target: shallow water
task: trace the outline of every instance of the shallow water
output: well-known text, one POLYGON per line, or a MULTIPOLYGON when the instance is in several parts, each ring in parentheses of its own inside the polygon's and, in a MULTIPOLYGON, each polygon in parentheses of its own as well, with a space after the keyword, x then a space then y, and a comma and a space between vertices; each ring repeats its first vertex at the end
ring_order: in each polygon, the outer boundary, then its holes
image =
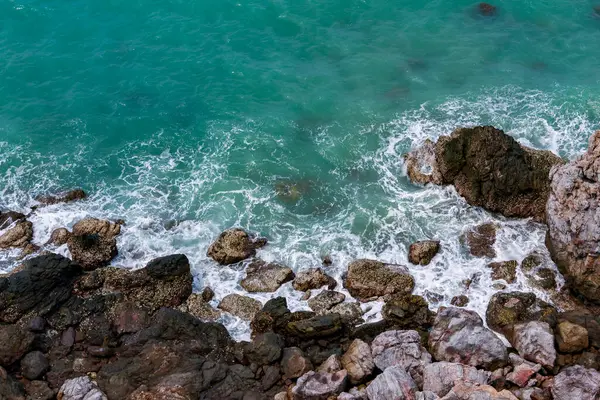
MULTIPOLYGON (((429 138, 434 139, 461 125, 490 124, 503 129, 524 144, 554 151, 569 159, 584 150, 589 136, 600 124, 600 16, 595 15, 592 0, 497 1, 498 15, 487 19, 478 15, 471 1, 412 1, 395 4, 382 1, 168 1, 98 2, 42 0, 0 1, 0 202, 0 208, 28 211, 36 195, 82 186, 92 196, 84 202, 44 207, 32 215, 36 244, 44 244, 54 228, 71 225, 85 216, 125 219, 127 223, 119 240, 119 254, 113 264, 129 268, 140 267, 155 256, 184 252, 192 262, 197 290, 208 284, 216 291, 215 305, 225 294, 242 290, 238 283, 243 274, 240 268, 218 266, 204 255, 208 246, 221 230, 237 225, 267 236, 271 243, 258 255, 285 263, 297 271, 319 265, 321 255, 330 254, 335 264, 327 271, 339 279, 350 261, 360 256, 405 264, 408 245, 414 240, 436 238, 442 241, 442 252, 429 267, 410 267, 417 281, 416 293, 427 294, 433 309, 465 291, 460 282, 479 270, 484 272, 480 283, 469 288, 470 308, 482 312, 494 288, 484 266, 488 261, 467 256, 458 236, 471 224, 496 219, 501 225, 496 260, 521 259, 532 250, 544 251, 544 227, 527 221, 506 220, 467 205, 451 188, 421 187, 408 183, 401 155, 429 138), (293 200, 276 195, 283 186, 291 189, 293 200)), ((263 301, 274 295, 285 295, 293 309, 307 308, 288 283, 275 294, 251 295, 263 301)), ((247 337, 248 325, 234 318, 226 318, 225 322, 236 337, 247 337)), ((17 251, 0 253, 0 272, 16 266, 17 251)), ((379 304, 367 304, 368 316, 377 318, 379 304)), ((510 288, 528 289, 521 276, 510 288)))

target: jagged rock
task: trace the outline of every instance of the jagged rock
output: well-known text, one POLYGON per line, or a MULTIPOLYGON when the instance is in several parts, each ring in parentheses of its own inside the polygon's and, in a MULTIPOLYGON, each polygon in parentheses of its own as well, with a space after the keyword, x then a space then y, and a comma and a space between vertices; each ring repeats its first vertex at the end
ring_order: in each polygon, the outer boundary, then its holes
POLYGON ((440 251, 440 241, 432 240, 427 240, 423 241, 416 242, 410 245, 409 250, 409 262, 416 265, 428 265, 436 254, 440 251))
POLYGON ((516 272, 517 262, 513 260, 509 261, 495 262, 488 264, 488 268, 491 268, 492 270, 491 276, 493 280, 497 280, 501 279, 506 281, 509 284, 514 282, 516 278, 516 272))
POLYGON ((334 373, 339 371, 343 369, 342 368, 340 356, 334 354, 330 356, 318 367, 316 371, 319 372, 334 373))
POLYGON ((572 323, 568 321, 563 321, 557 325, 557 341, 558 347, 561 352, 572 353, 579 352, 589 347, 588 332, 586 328, 572 323))
POLYGON ((398 295, 393 297, 385 303, 382 310, 382 314, 384 319, 391 322, 395 327, 409 329, 409 328, 418 329, 416 328, 425 329, 432 325, 431 324, 433 320, 433 314, 429 309, 428 303, 423 297, 416 295, 398 295))
POLYGON ((328 285, 335 285, 335 280, 330 276, 324 273, 321 268, 312 268, 307 270, 297 273, 294 279, 292 284, 295 290, 306 291, 312 289, 317 289, 323 286, 328 285))
POLYGON ((304 354, 301 349, 294 347, 283 349, 283 355, 281 363, 282 369, 284 374, 284 378, 289 379, 299 378, 306 373, 314 369, 311 362, 304 354))
POLYGON ((364 322, 362 318, 363 312, 362 308, 358 303, 354 302, 345 302, 334 306, 326 313, 334 314, 338 314, 343 322, 350 325, 355 325, 364 322))
POLYGON ((229 294, 223 298, 218 306, 218 308, 247 321, 251 321, 254 317, 256 313, 262 309, 262 303, 259 301, 249 297, 236 294, 229 294))
POLYGON ((394 366, 388 368, 381 374, 376 377, 367 387, 367 393, 369 400, 411 400, 415 398, 416 393, 418 390, 417 386, 409 374, 400 366, 394 366))
POLYGON ((508 390, 497 391, 494 387, 486 385, 474 385, 466 383, 460 383, 455 386, 452 389, 442 400, 472 400, 476 399, 489 400, 519 400, 508 390))
POLYGON ((108 398, 88 376, 81 376, 81 377, 70 379, 64 382, 59 391, 58 395, 58 399, 63 400, 108 400, 108 398))
POLYGON ((512 335, 512 330, 515 324, 537 320, 548 322, 552 326, 556 324, 557 313, 555 308, 547 303, 537 298, 533 293, 513 292, 507 293, 497 293, 493 295, 488 304, 486 312, 486 321, 489 327, 508 336, 512 335))
POLYGON ((82 272, 81 267, 62 256, 54 254, 48 254, 25 261, 23 269, 8 276, 0 279, 0 321, 9 323, 13 323, 29 312, 39 315, 52 311, 71 296, 74 281, 82 272))
POLYGON ((505 365, 507 361, 507 350, 502 341, 491 331, 483 326, 483 322, 476 312, 453 307, 442 308, 438 312, 429 339, 429 348, 436 360, 441 361, 457 362, 476 367, 491 369, 505 365))
POLYGON ((27 217, 23 214, 18 212, 13 211, 9 211, 3 212, 0 211, 0 230, 6 229, 7 228, 14 223, 21 220, 23 220, 27 217))
POLYGON ((68 248, 74 261, 81 265, 85 270, 91 270, 108 265, 113 258, 118 254, 116 238, 120 233, 121 229, 121 225, 105 220, 101 220, 94 218, 87 218, 78 222, 73 226, 72 233, 67 242, 68 248))
POLYGON ((29 244, 33 237, 33 225, 30 221, 24 220, 19 220, 13 225, 4 231, 0 237, 0 249, 17 248, 23 248, 29 244))
POLYGON ((347 372, 342 370, 334 373, 316 372, 310 371, 298 379, 296 384, 291 391, 291 400, 326 400, 344 391, 347 384, 347 372))
POLYGON ((410 294, 414 287, 414 280, 405 267, 399 265, 385 264, 381 262, 373 260, 362 259, 351 262, 348 267, 348 271, 344 281, 344 286, 350 293, 354 297, 362 301, 367 301, 372 298, 399 293, 410 294))
POLYGON ((493 223, 485 223, 476 226, 468 230, 463 237, 469 249, 471 255, 478 257, 485 257, 494 258, 496 254, 494 247, 496 237, 497 225, 493 223))
POLYGON ((294 279, 294 274, 291 269, 282 265, 275 263, 267 263, 258 259, 251 262, 246 268, 246 277, 240 282, 241 286, 249 292, 275 292, 281 285, 294 279))
POLYGON ((49 366, 49 362, 42 352, 38 351, 32 351, 24 356, 21 362, 21 372, 24 377, 30 380, 35 380, 42 377, 44 373, 48 370, 49 366))
POLYGON ((554 379, 554 384, 552 388, 552 393, 555 400, 597 400, 600 395, 600 373, 592 369, 587 369, 581 366, 571 366, 561 371, 554 379))
POLYGON ((64 203, 84 199, 87 197, 86 193, 81 189, 75 189, 63 193, 56 196, 52 195, 44 196, 38 196, 35 200, 44 205, 50 205, 60 203, 64 203))
POLYGON ((256 254, 256 249, 263 247, 267 243, 266 239, 252 236, 242 229, 234 228, 222 232, 216 240, 208 247, 207 256, 212 258, 220 264, 225 265, 236 263, 245 259, 252 257, 256 254))
POLYGON ((532 363, 525 360, 512 352, 509 356, 510 363, 513 365, 513 370, 506 375, 506 380, 510 381, 520 387, 524 387, 528 385, 531 378, 542 369, 541 365, 532 363))
POLYGON ((427 139, 424 144, 408 153, 404 156, 407 169, 408 178, 412 181, 410 182, 422 184, 433 183, 439 185, 443 185, 443 179, 438 170, 437 170, 435 150, 436 145, 432 140, 427 139))
POLYGON ((289 322, 286 327, 288 334, 302 338, 319 338, 333 335, 339 332, 343 327, 341 319, 338 314, 327 314, 329 315, 318 316, 297 321, 289 322))
POLYGON ((490 376, 490 372, 479 370, 473 367, 457 363, 443 362, 436 362, 424 366, 423 374, 423 390, 432 392, 441 397, 449 393, 454 386, 459 383, 464 382, 480 385, 487 384, 490 376))
POLYGON ((317 313, 323 313, 330 309, 336 305, 342 303, 345 299, 345 295, 339 292, 328 290, 326 290, 321 292, 317 295, 309 300, 308 299, 308 304, 311 309, 317 313))
POLYGON ((348 372, 349 379, 352 384, 358 384, 371 374, 375 366, 371 352, 371 349, 368 344, 359 339, 355 339, 350 345, 348 349, 341 358, 342 367, 348 372))
POLYGON ((599 189, 598 177, 600 172, 600 130, 591 137, 587 152, 577 159, 572 161, 565 165, 557 165, 550 171, 551 191, 546 207, 548 230, 546 243, 554 260, 570 286, 575 292, 594 302, 600 302, 600 257, 597 250, 600 245, 600 229, 597 223, 600 213, 600 208, 597 196, 599 189))
POLYGON ((204 299, 200 294, 193 293, 187 298, 186 302, 179 307, 180 310, 188 313, 203 321, 214 321, 221 317, 221 312, 215 309, 207 302, 204 299))
POLYGON ((441 399, 434 393, 429 391, 424 391, 422 392, 418 392, 417 391, 415 400, 437 400, 441 399))
POLYGON ((554 337, 549 324, 545 322, 537 321, 531 321, 526 323, 515 325, 511 343, 517 350, 521 356, 527 360, 537 363, 549 368, 553 368, 556 358, 556 351, 554 347, 554 337))
POLYGON ((379 369, 383 371, 392 366, 401 366, 409 373, 417 385, 421 386, 423 382, 423 368, 431 362, 431 356, 424 347, 421 346, 421 338, 417 331, 411 330, 407 331, 394 330, 384 332, 378 335, 371 344, 371 349, 375 364, 379 369))
POLYGON ((465 307, 469 302, 469 298, 465 295, 460 295, 458 296, 454 296, 451 300, 451 305, 458 307, 465 307))

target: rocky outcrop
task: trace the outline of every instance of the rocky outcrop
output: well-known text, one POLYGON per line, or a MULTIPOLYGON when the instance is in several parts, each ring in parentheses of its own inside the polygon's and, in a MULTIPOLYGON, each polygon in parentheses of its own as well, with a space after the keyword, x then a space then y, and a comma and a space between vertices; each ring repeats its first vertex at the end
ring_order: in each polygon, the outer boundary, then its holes
POLYGON ((321 268, 312 268, 297 273, 294 279, 292 284, 295 290, 304 291, 313 289, 317 289, 323 286, 327 286, 331 289, 335 288, 336 283, 334 279, 330 276, 324 273, 321 268))
POLYGON ((262 309, 262 303, 255 299, 237 294, 229 294, 222 299, 218 306, 218 308, 247 321, 251 321, 254 317, 256 313, 262 309))
POLYGON ((492 269, 491 276, 493 280, 503 280, 510 284, 515 282, 516 276, 516 272, 517 262, 513 260, 509 260, 511 261, 495 262, 488 264, 488 268, 492 269))
POLYGON ((268 263, 259 259, 255 259, 246 268, 246 275, 239 284, 249 292, 275 292, 281 285, 294 279, 294 274, 291 269, 282 265, 275 263, 268 263))
MULTIPOLYGON (((0 249, 17 248, 24 248, 30 243, 33 237, 33 225, 31 222, 24 219, 18 219, 8 225, 5 231, 0 236, 0 249)), ((5 219, 4 224, 8 223, 9 219, 5 219)))
POLYGON ((410 400, 414 399, 418 390, 417 386, 409 374, 400 366, 388 367, 381 375, 380 373, 367 387, 367 393, 369 400, 410 400))
POLYGON ((216 240, 209 247, 206 255, 223 265, 233 264, 254 256, 256 253, 256 249, 260 248, 266 245, 267 239, 252 236, 242 229, 234 228, 222 232, 216 240))
POLYGON ((487 384, 490 376, 489 372, 477 369, 463 364, 446 362, 436 362, 425 366, 423 373, 423 390, 432 392, 441 397, 445 396, 456 385, 462 382, 467 383, 471 383, 477 385, 483 385, 487 384))
POLYGON ((354 297, 362 301, 367 301, 381 296, 399 293, 406 294, 410 294, 414 287, 414 280, 405 267, 399 265, 385 264, 381 262, 373 260, 362 259, 354 261, 348 266, 348 270, 344 280, 344 286, 350 293, 354 297))
POLYGON ((550 177, 551 181, 550 185, 551 191, 546 207, 548 230, 546 242, 553 258, 560 270, 566 278, 569 285, 574 291, 591 301, 600 303, 600 257, 598 250, 600 243, 600 226, 597 222, 600 217, 600 204, 598 200, 600 189, 599 175, 600 171, 600 130, 591 137, 587 152, 577 159, 565 165, 557 165, 551 170, 550 177))
POLYGON ((67 241, 68 248, 73 260, 83 267, 86 270, 91 270, 108 265, 113 258, 118 254, 116 238, 120 233, 121 229, 121 225, 105 220, 101 220, 94 218, 86 218, 76 223, 73 227, 72 234, 67 241))
POLYGON ((428 265, 436 254, 440 251, 440 241, 432 240, 422 241, 416 242, 410 245, 409 250, 408 258, 410 263, 417 265, 428 265))
POLYGON ((87 197, 86 193, 81 189, 75 189, 56 195, 50 195, 40 196, 36 197, 36 201, 43 205, 50 205, 60 203, 64 203, 71 202, 84 199, 87 197))
POLYGON ((534 150, 521 145, 514 139, 502 131, 489 126, 481 126, 470 128, 459 128, 449 136, 441 136, 433 148, 434 157, 431 156, 431 144, 425 145, 429 148, 407 158, 421 161, 406 165, 409 169, 409 177, 415 177, 417 182, 422 183, 429 181, 440 184, 453 184, 459 194, 464 197, 469 204, 482 207, 492 212, 496 212, 508 217, 533 218, 538 221, 544 221, 546 204, 550 190, 548 177, 551 167, 562 162, 559 157, 548 151, 534 150), (429 174, 422 174, 425 162, 429 161, 429 174))
POLYGON ((516 324, 532 321, 543 321, 547 322, 552 326, 556 325, 557 312, 555 308, 547 303, 537 298, 533 293, 515 292, 510 292, 506 293, 497 293, 493 295, 488 304, 486 312, 486 321, 489 327, 510 337, 516 324))
POLYGON ((483 326, 483 321, 475 312, 453 307, 440 308, 429 336, 429 348, 436 360, 462 363, 468 365, 481 368, 492 369, 503 366, 507 363, 508 357, 507 350, 502 341, 491 331, 483 326))
POLYGON ((555 400, 570 400, 574 399, 583 400, 597 400, 600 395, 600 373, 592 369, 587 369, 581 366, 577 365, 565 369, 558 374, 554 379, 554 384, 552 388, 552 394, 555 400))

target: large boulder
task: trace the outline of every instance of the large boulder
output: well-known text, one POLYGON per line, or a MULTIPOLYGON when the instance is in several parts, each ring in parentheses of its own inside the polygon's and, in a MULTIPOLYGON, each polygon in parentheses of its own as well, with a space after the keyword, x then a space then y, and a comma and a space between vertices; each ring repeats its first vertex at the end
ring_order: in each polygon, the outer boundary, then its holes
POLYGON ((311 309, 317 313, 324 313, 328 310, 337 305, 341 303, 345 300, 345 295, 339 292, 327 290, 321 292, 314 297, 308 300, 308 305, 311 309))
POLYGON ((461 238, 466 244, 469 250, 470 254, 476 257, 484 257, 493 258, 497 255, 494 246, 496 239, 496 232, 498 228, 497 225, 491 222, 487 222, 470 228, 464 234, 461 238))
POLYGON ((554 378, 554 384, 552 388, 552 393, 555 400, 597 400, 600 396, 600 373, 593 369, 587 369, 579 365, 575 365, 564 369, 554 378))
POLYGON ((551 167, 562 162, 561 158, 550 152, 531 149, 521 145, 514 139, 502 131, 490 126, 480 126, 469 128, 459 128, 449 136, 441 136, 433 148, 434 158, 430 150, 411 158, 423 161, 428 159, 430 174, 409 173, 409 177, 415 176, 420 184, 429 176, 434 183, 453 184, 460 195, 464 197, 468 203, 508 217, 526 218, 531 217, 538 221, 545 221, 545 208, 550 190, 548 177, 551 167))
POLYGON ((410 245, 408 258, 411 263, 417 265, 428 265, 436 254, 440 251, 440 241, 434 240, 425 240, 416 242, 410 245))
POLYGON ((121 225, 110 221, 93 218, 86 218, 76 223, 73 227, 72 234, 67 241, 68 248, 73 260, 82 266, 85 270, 91 270, 108 265, 113 258, 118 254, 116 238, 120 233, 121 229, 121 225))
POLYGON ((249 292, 274 292, 283 284, 292 280, 295 276, 292 270, 285 266, 275 263, 268 263, 259 259, 255 259, 246 268, 246 275, 239 284, 249 292))
POLYGON ((511 343, 524 359, 540 364, 551 369, 554 365, 556 358, 556 351, 554 345, 554 335, 548 323, 539 321, 531 321, 529 322, 515 325, 511 343))
POLYGON ((344 285, 352 296, 362 301, 367 301, 371 299, 386 295, 390 295, 398 293, 406 294, 410 294, 414 288, 414 280, 405 267, 400 265, 386 264, 374 260, 360 259, 349 264, 347 273, 344 280, 344 285))
POLYGON ((490 372, 479 370, 473 367, 457 363, 443 362, 436 362, 425 366, 423 373, 423 390, 432 392, 441 397, 446 395, 457 383, 466 382, 481 385, 487 384, 490 376, 490 372))
POLYGON ((404 369, 402 366, 394 366, 388 368, 381 374, 376 377, 367 387, 367 395, 369 400, 411 400, 415 399, 416 393, 418 391, 418 387, 411 377, 404 369))
POLYGON ((328 284, 331 288, 335 287, 335 280, 330 276, 324 273, 321 268, 312 268, 297 273, 294 279, 292 284, 295 289, 301 291, 305 291, 313 289, 317 289, 328 284))
POLYGON ((17 248, 24 248, 30 243, 33 237, 33 224, 29 221, 22 219, 20 219, 10 225, 0 236, 0 249, 17 248))
POLYGON ((515 292, 495 293, 490 300, 486 312, 486 321, 489 327, 510 337, 515 324, 533 321, 543 321, 547 322, 552 326, 556 325, 557 312, 555 308, 549 304, 537 298, 534 293, 515 292))
POLYGON ((319 372, 310 371, 298 379, 296 384, 291 391, 291 400, 327 400, 343 392, 347 384, 347 373, 344 369, 335 373, 319 372))
POLYGON ((208 247, 207 256, 212 258, 220 264, 225 265, 236 263, 250 257, 253 257, 256 253, 256 249, 263 247, 267 243, 266 239, 252 236, 242 229, 234 228, 222 232, 216 240, 208 247))
POLYGON ((251 321, 254 317, 256 313, 262 309, 262 303, 255 299, 237 294, 232 293, 224 297, 219 304, 218 308, 247 321, 251 321))
POLYGON ((371 352, 371 349, 369 345, 360 339, 355 339, 350 345, 348 349, 341 358, 342 367, 348 372, 349 379, 352 384, 357 384, 366 379, 372 372, 375 366, 371 352))
POLYGON ((587 348, 589 344, 588 330, 584 327, 580 325, 574 324, 568 321, 563 321, 558 324, 556 331, 556 340, 560 351, 564 353, 577 353, 587 348))
POLYGON ((508 358, 507 350, 501 339, 490 330, 484 327, 482 319, 475 312, 453 307, 445 308, 441 307, 437 315, 429 339, 429 348, 436 360, 441 361, 457 362, 476 367, 488 369, 493 369, 506 365, 508 358))
POLYGON ((546 209, 548 230, 546 243, 555 262, 560 270, 566 278, 569 285, 574 291, 589 300, 595 302, 600 302, 600 257, 598 250, 600 243, 600 226, 597 222, 600 218, 600 204, 598 198, 600 190, 600 131, 597 131, 590 140, 587 152, 577 159, 565 165, 557 165, 551 170, 550 177, 551 181, 550 186, 551 190, 546 209))
POLYGON ((20 270, 0 279, 0 321, 10 323, 15 322, 28 313, 42 314, 51 312, 70 298, 74 281, 82 272, 81 267, 65 257, 54 254, 48 254, 25 261, 24 267, 20 270))
POLYGON ((394 296, 384 304, 382 311, 383 318, 397 328, 408 329, 426 329, 431 326, 433 319, 433 314, 429 309, 428 303, 422 296, 414 295, 406 295, 402 294, 394 296))

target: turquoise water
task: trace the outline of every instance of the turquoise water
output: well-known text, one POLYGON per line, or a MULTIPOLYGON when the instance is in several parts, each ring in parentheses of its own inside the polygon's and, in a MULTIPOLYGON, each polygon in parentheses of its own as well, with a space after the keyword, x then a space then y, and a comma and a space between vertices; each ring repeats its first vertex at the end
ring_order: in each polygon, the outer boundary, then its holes
MULTIPOLYGON (((192 260, 198 288, 208 283, 216 288, 217 299, 239 289, 240 268, 218 268, 204 256, 208 245, 220 230, 236 225, 262 233, 272 240, 260 256, 285 262, 297 270, 318 265, 320 256, 330 253, 336 261, 331 273, 339 279, 349 259, 366 256, 406 264, 406 246, 413 240, 434 237, 441 239, 444 251, 431 268, 411 268, 417 277, 417 292, 431 294, 432 305, 446 304, 453 295, 461 294, 460 280, 483 268, 485 262, 467 257, 457 238, 469 224, 496 218, 504 226, 497 245, 498 259, 521 258, 531 249, 543 249, 543 227, 523 221, 506 221, 466 205, 450 188, 418 187, 408 183, 400 156, 427 138, 435 138, 461 125, 494 124, 528 145, 550 149, 569 159, 584 149, 590 134, 600 125, 600 16, 593 11, 597 3, 589 0, 497 1, 498 13, 493 17, 481 17, 472 1, 251 1, 115 1, 0 0, 0 208, 27 210, 36 195, 81 186, 92 195, 88 201, 44 208, 32 216, 36 243, 44 244, 53 228, 69 226, 82 217, 124 218, 128 223, 119 242, 118 266, 138 267, 154 256, 184 251, 192 260), (289 188, 293 198, 281 196, 282 188, 289 188)), ((483 279, 479 288, 471 288, 472 308, 481 310, 491 292, 491 281, 483 279)), ((18 251, 0 254, 0 270, 14 267, 18 251)), ((286 286, 279 291, 299 308, 306 305, 286 286)), ((233 332, 245 332, 245 324, 225 318, 233 332)))

